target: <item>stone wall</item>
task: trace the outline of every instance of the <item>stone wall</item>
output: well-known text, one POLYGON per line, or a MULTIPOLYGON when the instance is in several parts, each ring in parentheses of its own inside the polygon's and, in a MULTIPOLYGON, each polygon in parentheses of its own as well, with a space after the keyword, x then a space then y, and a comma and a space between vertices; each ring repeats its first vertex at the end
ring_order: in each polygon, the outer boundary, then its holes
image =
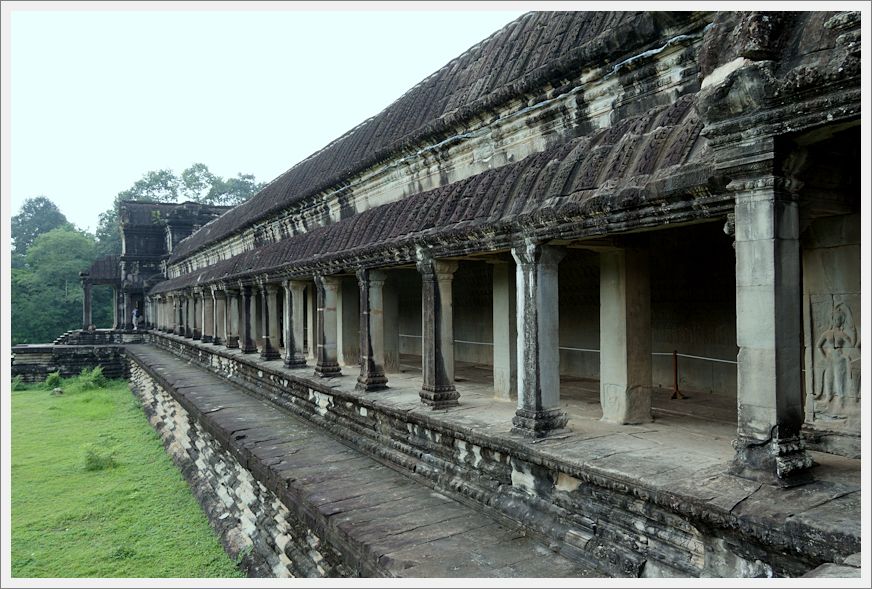
POLYGON ((120 345, 60 345, 47 344, 43 345, 24 345, 14 346, 11 373, 12 377, 20 376, 24 382, 41 382, 49 373, 58 372, 65 378, 79 375, 84 368, 92 369, 98 366, 102 367, 104 375, 108 378, 123 378, 127 375, 124 347, 120 345))
POLYGON ((811 447, 856 458, 860 457, 861 394, 860 390, 861 305, 860 276, 860 214, 817 218, 804 233, 803 248, 803 290, 806 409, 807 432, 811 447))
POLYGON ((190 415, 162 384, 137 363, 131 362, 130 384, 151 424, 159 434, 167 452, 182 472, 229 555, 238 560, 242 569, 251 577, 345 577, 352 573, 342 562, 341 557, 309 528, 271 491, 262 484, 205 428, 196 415, 190 415))

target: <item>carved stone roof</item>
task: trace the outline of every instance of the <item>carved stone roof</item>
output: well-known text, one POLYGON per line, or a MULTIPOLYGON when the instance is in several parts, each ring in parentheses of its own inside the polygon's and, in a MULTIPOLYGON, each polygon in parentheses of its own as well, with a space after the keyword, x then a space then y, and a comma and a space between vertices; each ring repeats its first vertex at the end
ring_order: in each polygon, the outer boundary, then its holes
POLYGON ((187 213, 192 214, 198 219, 203 217, 208 220, 222 214, 233 207, 226 206, 203 204, 189 201, 181 203, 163 203, 126 200, 121 202, 120 207, 122 224, 126 226, 151 226, 157 222, 156 213, 164 220, 187 213))
POLYGON ((559 88, 584 68, 602 67, 629 55, 634 51, 664 37, 666 31, 701 18, 699 13, 635 12, 533 12, 524 15, 458 57, 414 87, 380 113, 359 125, 275 179, 250 200, 236 207, 231 215, 226 215, 208 224, 178 244, 168 262, 174 263, 219 240, 223 239, 296 202, 341 184, 353 174, 426 140, 435 143, 447 137, 456 126, 515 98, 551 85, 559 88))
POLYGON ((562 220, 601 218, 650 205, 675 193, 697 190, 712 182, 705 141, 700 135, 702 125, 693 107, 695 95, 686 95, 667 107, 657 107, 636 117, 628 117, 608 129, 576 139, 508 165, 432 190, 371 209, 330 225, 281 240, 159 284, 153 292, 164 292, 219 280, 238 279, 257 272, 291 268, 296 264, 316 264, 331 260, 342 263, 365 257, 376 250, 401 250, 405 247, 414 254, 414 245, 455 240, 474 242, 477 250, 497 249, 538 224, 551 225, 562 220))
POLYGON ((87 272, 88 274, 87 279, 93 283, 106 283, 120 281, 119 261, 120 257, 116 255, 107 255, 99 258, 93 262, 87 272))

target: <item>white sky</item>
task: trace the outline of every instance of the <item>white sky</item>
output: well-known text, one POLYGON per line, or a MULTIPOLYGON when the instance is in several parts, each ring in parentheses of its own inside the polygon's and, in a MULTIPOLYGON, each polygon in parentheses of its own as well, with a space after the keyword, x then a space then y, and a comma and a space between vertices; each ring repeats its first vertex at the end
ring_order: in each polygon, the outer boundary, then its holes
POLYGON ((268 181, 395 100, 409 88, 482 39, 523 13, 516 10, 462 10, 458 3, 437 11, 401 10, 409 4, 381 4, 395 10, 325 11, 275 10, 289 6, 269 3, 267 11, 215 11, 216 4, 193 3, 190 11, 106 10, 120 5, 99 2, 98 10, 19 10, 11 12, 11 215, 17 214, 24 199, 42 194, 53 200, 73 224, 94 231, 99 213, 110 207, 116 194, 134 184, 146 171, 167 168, 179 173, 194 162, 204 162, 212 172, 225 177, 251 172, 260 181, 268 181))

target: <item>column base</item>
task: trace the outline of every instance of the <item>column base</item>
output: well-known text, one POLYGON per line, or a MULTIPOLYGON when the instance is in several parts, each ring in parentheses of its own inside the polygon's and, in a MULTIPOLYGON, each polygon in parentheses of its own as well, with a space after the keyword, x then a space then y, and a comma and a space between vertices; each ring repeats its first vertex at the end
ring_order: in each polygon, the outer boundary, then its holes
POLYGON ((570 431, 565 427, 568 421, 568 417, 565 412, 555 408, 547 410, 535 411, 524 409, 518 409, 512 420, 513 426, 512 433, 519 434, 533 438, 542 438, 553 435, 565 433, 570 431))
POLYGON ((238 336, 229 336, 227 339, 226 344, 225 344, 227 348, 239 348, 239 345, 238 336))
POLYGON ((316 364, 314 375, 319 377, 326 378, 341 376, 341 370, 339 364, 335 362, 325 362, 316 364))
POLYGON ((266 360, 272 360, 279 359, 281 356, 280 351, 267 344, 264 344, 261 349, 260 355, 261 359, 266 360))
POLYGON ((419 393, 422 402, 435 410, 457 406, 459 405, 459 394, 453 385, 446 385, 433 387, 425 385, 419 393))
POLYGON ((222 339, 220 337, 214 336, 211 341, 212 344, 215 345, 222 345, 223 343, 222 339))
POLYGON ((209 335, 203 335, 201 339, 202 342, 205 343, 212 343, 213 341, 213 337, 209 335))
POLYGON ((303 368, 307 366, 307 362, 305 357, 301 355, 296 355, 284 358, 284 367, 294 369, 299 368, 303 368))
POLYGON ((201 340, 202 334, 200 330, 196 329, 193 332, 193 339, 196 340, 201 340))
POLYGON ((814 481, 810 470, 814 462, 805 449, 805 443, 800 435, 778 437, 776 426, 773 435, 770 439, 762 441, 743 437, 733 441, 733 445, 736 450, 736 455, 729 469, 730 474, 744 478, 783 487, 791 487, 805 484, 814 481))
POLYGON ((240 342, 240 351, 247 354, 252 353, 257 353, 258 351, 256 345, 252 342, 240 342))
POLYGON ((382 390, 387 388, 387 378, 382 374, 372 374, 365 376, 359 376, 356 385, 356 390, 364 392, 382 390))

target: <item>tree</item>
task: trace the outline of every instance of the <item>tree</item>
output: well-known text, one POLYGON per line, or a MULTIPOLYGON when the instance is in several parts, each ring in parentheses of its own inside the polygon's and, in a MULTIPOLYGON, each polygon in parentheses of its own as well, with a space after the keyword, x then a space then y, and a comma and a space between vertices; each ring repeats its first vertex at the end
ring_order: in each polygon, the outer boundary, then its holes
POLYGON ((73 229, 69 226, 63 226, 39 235, 27 251, 25 267, 12 269, 12 344, 49 342, 65 331, 81 327, 81 317, 83 293, 78 272, 89 267, 95 258, 95 244, 93 236, 73 229))
POLYGON ((212 188, 207 195, 205 201, 210 204, 221 205, 236 205, 246 201, 252 196, 262 189, 265 184, 256 182, 254 175, 239 173, 236 178, 228 178, 226 181, 217 176, 213 183, 212 188))
POLYGON ((180 181, 171 170, 164 169, 145 173, 141 179, 136 181, 132 187, 118 194, 117 200, 134 200, 154 202, 176 202, 179 194, 180 181))
POLYGON ((97 256, 110 255, 120 255, 121 251, 121 236, 118 211, 118 205, 119 201, 116 197, 113 207, 99 214, 98 225, 95 232, 96 242, 96 250, 97 256))
POLYGON ((24 262, 24 257, 28 249, 38 236, 59 227, 67 226, 71 227, 65 216, 51 200, 44 196, 26 199, 19 213, 11 218, 11 234, 13 242, 12 256, 13 260, 13 267, 20 267, 24 262))
POLYGON ((207 166, 201 163, 196 163, 191 166, 182 172, 180 179, 182 188, 182 195, 186 200, 190 200, 196 202, 203 202, 206 197, 210 194, 216 181, 220 179, 210 172, 207 166))

